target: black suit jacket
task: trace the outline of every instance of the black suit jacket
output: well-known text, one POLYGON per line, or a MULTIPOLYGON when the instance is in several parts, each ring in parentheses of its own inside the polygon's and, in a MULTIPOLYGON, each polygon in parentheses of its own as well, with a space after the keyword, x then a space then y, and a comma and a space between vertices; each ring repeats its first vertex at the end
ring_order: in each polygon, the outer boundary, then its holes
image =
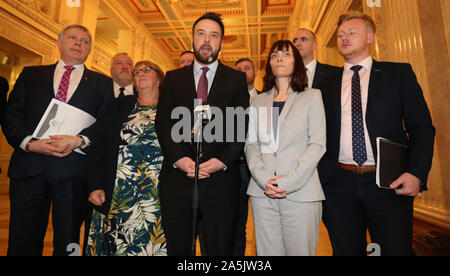
POLYGON ((339 72, 339 70, 342 68, 333 66, 326 64, 324 64, 317 62, 313 81, 312 86, 312 88, 318 88, 319 84, 319 83, 321 80, 325 80, 326 82, 326 77, 331 74, 339 72))
MULTIPOLYGON (((376 137, 383 137, 409 146, 409 172, 422 180, 422 189, 426 189, 426 182, 432 162, 435 130, 433 126, 429 110, 424 98, 423 93, 410 64, 379 62, 374 60, 371 71, 368 95, 368 99, 365 119, 374 156, 377 157, 376 137)), ((318 166, 320 177, 323 185, 327 184, 336 173, 339 155, 341 127, 341 92, 343 69, 338 72, 329 76, 327 81, 320 83, 319 88, 322 93, 326 113, 327 127, 327 151, 318 166)))
MULTIPOLYGON (((9 143, 15 150, 11 158, 8 175, 12 178, 23 178, 37 175, 44 171, 56 179, 87 179, 87 156, 75 152, 64 158, 49 157, 40 154, 23 151, 19 146, 25 138, 33 133, 50 102, 55 96, 53 82, 56 64, 53 65, 25 67, 17 80, 9 99, 5 116, 4 129, 5 135, 9 143)), ((98 119, 103 113, 109 101, 113 99, 111 93, 112 89, 112 82, 110 78, 85 68, 84 73, 76 90, 68 103, 88 113, 98 119)), ((86 136, 93 142, 95 124, 79 133, 86 136)))
MULTIPOLYGON (((190 111, 191 117, 191 129, 193 125, 193 120, 194 100, 197 96, 193 71, 193 65, 182 68, 167 73, 162 88, 161 94, 159 100, 156 121, 156 128, 158 137, 164 156, 164 160, 160 178, 161 187, 166 183, 191 181, 180 170, 173 167, 175 162, 184 157, 190 157, 194 160, 194 151, 191 143, 187 142, 175 143, 171 138, 171 134, 172 126, 180 120, 171 120, 171 112, 176 107, 185 107, 190 111)), ((245 73, 230 68, 224 65, 219 62, 215 76, 208 97, 208 102, 211 106, 220 108, 224 115, 223 118, 224 122, 223 126, 224 140, 228 132, 233 130, 226 128, 225 119, 225 115, 226 107, 233 107, 240 106, 246 109, 249 105, 249 96, 245 73)), ((206 161, 215 157, 224 163, 227 168, 226 172, 216 172, 222 177, 212 176, 210 181, 231 182, 229 176, 233 174, 238 177, 239 173, 237 165, 244 146, 244 142, 213 142, 203 144, 203 153, 206 161)))
POLYGON ((0 122, 2 122, 7 101, 7 93, 9 89, 9 87, 8 83, 6 79, 0 76, 0 122))
POLYGON ((121 130, 124 123, 133 109, 137 99, 137 95, 131 95, 117 99, 110 104, 105 113, 98 121, 96 131, 96 140, 92 143, 89 158, 89 167, 88 190, 89 193, 96 190, 104 190, 106 197, 105 203, 99 207, 94 207, 100 212, 106 215, 110 210, 112 196, 116 179, 119 147, 122 142, 120 135, 121 130))

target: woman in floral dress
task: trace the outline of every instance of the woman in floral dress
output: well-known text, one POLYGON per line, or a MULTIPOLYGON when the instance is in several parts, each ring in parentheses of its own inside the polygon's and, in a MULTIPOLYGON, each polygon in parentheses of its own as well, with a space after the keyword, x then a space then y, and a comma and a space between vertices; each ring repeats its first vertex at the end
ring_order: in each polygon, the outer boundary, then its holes
POLYGON ((86 250, 86 255, 90 256, 101 255, 134 256, 167 255, 166 241, 162 225, 158 187, 158 180, 163 158, 154 127, 154 122, 159 91, 159 85, 165 76, 162 70, 155 64, 148 61, 137 62, 133 74, 138 95, 122 97, 113 102, 103 118, 99 121, 98 137, 92 146, 93 150, 90 157, 89 195, 89 202, 95 206, 92 216, 86 250))

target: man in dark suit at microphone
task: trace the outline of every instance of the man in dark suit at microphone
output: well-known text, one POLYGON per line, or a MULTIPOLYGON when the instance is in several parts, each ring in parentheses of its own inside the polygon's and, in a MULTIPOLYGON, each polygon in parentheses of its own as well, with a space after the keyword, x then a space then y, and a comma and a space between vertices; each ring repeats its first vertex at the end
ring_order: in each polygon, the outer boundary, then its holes
POLYGON ((208 13, 197 19, 193 26, 193 46, 196 59, 193 65, 168 72, 164 81, 159 101, 156 122, 156 129, 164 156, 164 161, 160 176, 160 193, 163 222, 169 255, 191 255, 193 232, 192 198, 195 172, 194 151, 190 142, 176 143, 171 135, 173 126, 178 122, 170 118, 175 107, 184 107, 190 110, 191 117, 194 110, 194 99, 200 99, 223 112, 223 141, 203 142, 199 176, 199 214, 202 220, 207 252, 211 256, 217 255, 223 256, 232 254, 239 203, 239 159, 245 141, 228 142, 224 139, 232 129, 226 129, 225 112, 227 107, 248 107, 249 101, 245 75, 220 63, 218 57, 223 44, 224 28, 220 15, 213 13, 208 13))

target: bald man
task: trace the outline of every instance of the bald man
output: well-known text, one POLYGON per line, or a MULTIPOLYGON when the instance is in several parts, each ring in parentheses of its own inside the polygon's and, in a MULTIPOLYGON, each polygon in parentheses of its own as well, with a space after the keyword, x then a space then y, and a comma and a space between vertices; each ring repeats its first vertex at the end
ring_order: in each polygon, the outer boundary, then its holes
POLYGON ((316 49, 318 45, 315 34, 311 30, 304 28, 300 28, 294 35, 293 39, 293 43, 297 48, 299 50, 306 68, 307 73, 308 77, 308 87, 313 88, 317 88, 319 80, 323 78, 330 73, 335 72, 340 68, 333 66, 321 63, 316 60, 314 54, 316 49))

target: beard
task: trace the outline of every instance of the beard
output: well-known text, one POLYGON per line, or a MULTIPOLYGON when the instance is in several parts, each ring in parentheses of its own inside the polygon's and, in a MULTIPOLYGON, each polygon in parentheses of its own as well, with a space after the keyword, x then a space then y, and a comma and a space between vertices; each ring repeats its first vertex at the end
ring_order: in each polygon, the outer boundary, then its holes
POLYGON ((205 44, 201 46, 197 49, 196 45, 194 43, 194 54, 196 58, 196 59, 199 63, 207 65, 212 63, 218 59, 218 56, 221 49, 219 48, 215 53, 214 51, 210 45, 205 44), (200 53, 201 50, 206 48, 209 48, 211 52, 212 53, 208 56, 202 56, 200 53))

